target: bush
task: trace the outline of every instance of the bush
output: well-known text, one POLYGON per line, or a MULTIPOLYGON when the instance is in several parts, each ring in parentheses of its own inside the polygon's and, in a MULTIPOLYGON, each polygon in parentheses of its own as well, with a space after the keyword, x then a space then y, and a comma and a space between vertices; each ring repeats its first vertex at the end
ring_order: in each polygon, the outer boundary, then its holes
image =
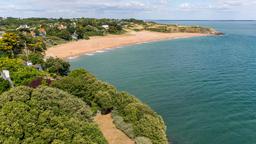
POLYGON ((9 82, 1 78, 0 79, 0 94, 4 92, 5 91, 7 91, 10 87, 9 82))
POLYGON ((135 143, 138 144, 152 144, 151 140, 149 138, 143 137, 136 137, 135 139, 135 143))
POLYGON ((53 82, 52 85, 52 86, 63 90, 67 92, 71 93, 71 94, 83 99, 87 104, 92 105, 94 101, 94 95, 92 95, 92 93, 94 90, 93 83, 95 83, 96 79, 90 74, 84 70, 75 70, 70 73, 69 76, 65 77, 64 77, 61 79, 53 82))
POLYGON ((105 144, 107 143, 97 126, 91 122, 92 113, 89 107, 81 100, 71 95, 60 90, 46 87, 42 87, 37 89, 31 89, 27 87, 18 87, 0 95, 0 118, 1 122, 0 129, 0 143, 40 143, 44 144, 51 143, 90 143, 105 144))
POLYGON ((167 137, 165 133, 166 129, 166 128, 163 121, 160 117, 155 117, 151 115, 146 115, 145 113, 141 119, 134 124, 134 131, 136 136, 143 136, 149 138, 150 138, 153 143, 154 144, 166 144, 167 142, 167 137))
POLYGON ((115 100, 114 105, 115 103, 115 107, 119 113, 124 114, 124 109, 127 105, 131 103, 135 103, 139 102, 139 100, 133 96, 129 95, 128 93, 122 92, 120 93, 118 93, 115 100))
MULTIPOLYGON (((25 66, 23 61, 20 59, 14 59, 4 58, 0 58, 0 71, 4 70, 8 70, 10 71, 10 75, 12 80, 16 86, 22 85, 26 85, 28 84, 35 79, 39 77, 42 77, 46 75, 46 73, 39 71, 36 69, 32 67, 25 66)), ((2 84, 0 85, 3 92, 7 90, 2 84)), ((3 82, 7 83, 5 81, 1 81, 1 84, 3 82)))
POLYGON ((66 77, 64 77, 52 83, 52 86, 63 90, 68 92, 83 99, 86 103, 92 106, 96 101, 101 102, 99 101, 103 102, 105 100, 101 100, 99 96, 98 97, 96 100, 96 95, 100 95, 99 91, 100 92, 104 92, 108 91, 108 93, 112 96, 115 92, 116 91, 114 87, 103 82, 96 80, 96 78, 86 71, 81 69, 78 70, 73 71, 66 77))
POLYGON ((123 114, 126 121, 133 122, 133 123, 138 121, 139 120, 144 116, 142 115, 149 114, 155 116, 157 116, 154 111, 153 111, 147 106, 141 103, 132 103, 128 104, 124 109, 124 113, 123 114))
POLYGON ((103 92, 102 91, 98 92, 95 96, 96 102, 99 106, 101 108, 101 112, 104 114, 107 114, 111 112, 113 108, 113 101, 112 96, 109 92, 105 91, 107 92, 103 92))
POLYGON ((44 56, 42 54, 38 53, 32 53, 28 55, 28 59, 34 64, 43 64, 44 62, 44 56))
POLYGON ((55 58, 51 57, 48 59, 47 59, 43 66, 45 70, 49 72, 50 73, 51 73, 63 76, 68 74, 70 70, 69 67, 70 69, 70 64, 67 62, 59 58, 55 58))
POLYGON ((133 129, 133 125, 125 122, 123 118, 124 117, 119 116, 117 111, 113 111, 112 114, 113 121, 117 128, 124 132, 127 136, 133 139, 135 138, 134 130, 133 129))

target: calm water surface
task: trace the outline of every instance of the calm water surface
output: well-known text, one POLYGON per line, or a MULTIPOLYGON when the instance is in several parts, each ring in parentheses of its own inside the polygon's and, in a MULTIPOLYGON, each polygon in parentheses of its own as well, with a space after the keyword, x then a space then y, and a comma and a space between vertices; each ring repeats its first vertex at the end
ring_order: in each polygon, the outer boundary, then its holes
POLYGON ((225 36, 217 36, 165 41, 135 45, 113 50, 105 53, 98 53, 92 56, 84 56, 74 60, 71 60, 72 68, 85 68, 94 74, 99 78, 117 86, 118 89, 127 91, 135 95, 144 102, 148 104, 163 117, 168 127, 168 135, 174 144, 256 144, 256 21, 157 21, 161 23, 177 23, 210 26, 226 33, 225 36))

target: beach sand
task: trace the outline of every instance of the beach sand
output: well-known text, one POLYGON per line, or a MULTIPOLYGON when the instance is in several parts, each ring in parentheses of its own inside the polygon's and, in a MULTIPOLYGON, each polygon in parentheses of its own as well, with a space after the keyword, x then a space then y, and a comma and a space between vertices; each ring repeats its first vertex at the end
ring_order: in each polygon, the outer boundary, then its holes
POLYGON ((100 36, 90 37, 90 40, 82 40, 70 42, 52 47, 47 49, 46 53, 46 57, 50 57, 50 56, 54 57, 65 58, 74 58, 81 55, 85 54, 89 54, 97 51, 101 52, 107 49, 117 48, 119 47, 136 44, 148 42, 152 42, 157 41, 171 39, 186 38, 204 36, 208 36, 208 34, 192 33, 164 33, 156 32, 142 31, 140 32, 131 32, 126 34, 120 35, 116 35, 100 36))

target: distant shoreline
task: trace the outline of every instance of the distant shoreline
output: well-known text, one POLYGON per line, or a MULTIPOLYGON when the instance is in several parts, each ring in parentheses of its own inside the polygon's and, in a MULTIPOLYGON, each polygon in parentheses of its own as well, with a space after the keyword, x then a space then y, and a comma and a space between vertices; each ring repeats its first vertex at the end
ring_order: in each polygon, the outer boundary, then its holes
POLYGON ((78 57, 85 54, 89 55, 92 53, 98 52, 102 52, 105 50, 113 49, 125 46, 130 45, 138 44, 148 42, 154 42, 164 40, 170 40, 175 39, 188 38, 205 36, 209 36, 212 34, 190 33, 166 33, 154 32, 146 31, 143 31, 139 32, 132 32, 125 34, 121 35, 117 35, 99 36, 91 37, 90 40, 83 40, 75 41, 51 47, 46 52, 46 57, 56 57, 65 59, 74 58, 78 57))

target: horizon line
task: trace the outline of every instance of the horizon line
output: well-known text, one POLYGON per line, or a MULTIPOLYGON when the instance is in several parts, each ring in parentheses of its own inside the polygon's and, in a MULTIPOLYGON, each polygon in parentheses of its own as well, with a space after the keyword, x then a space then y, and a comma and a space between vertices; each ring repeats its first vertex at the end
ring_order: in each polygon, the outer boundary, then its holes
POLYGON ((7 17, 3 16, 0 16, 0 18, 15 18, 24 19, 35 18, 39 18, 56 19, 61 19, 59 18, 68 19, 83 18, 87 18, 104 19, 131 19, 145 20, 158 21, 256 21, 256 19, 207 19, 209 20, 205 19, 149 19, 145 18, 145 19, 136 18, 130 17, 132 18, 109 18, 105 17, 105 18, 87 17, 74 17, 70 18, 58 17, 19 17, 5 16, 7 17))

